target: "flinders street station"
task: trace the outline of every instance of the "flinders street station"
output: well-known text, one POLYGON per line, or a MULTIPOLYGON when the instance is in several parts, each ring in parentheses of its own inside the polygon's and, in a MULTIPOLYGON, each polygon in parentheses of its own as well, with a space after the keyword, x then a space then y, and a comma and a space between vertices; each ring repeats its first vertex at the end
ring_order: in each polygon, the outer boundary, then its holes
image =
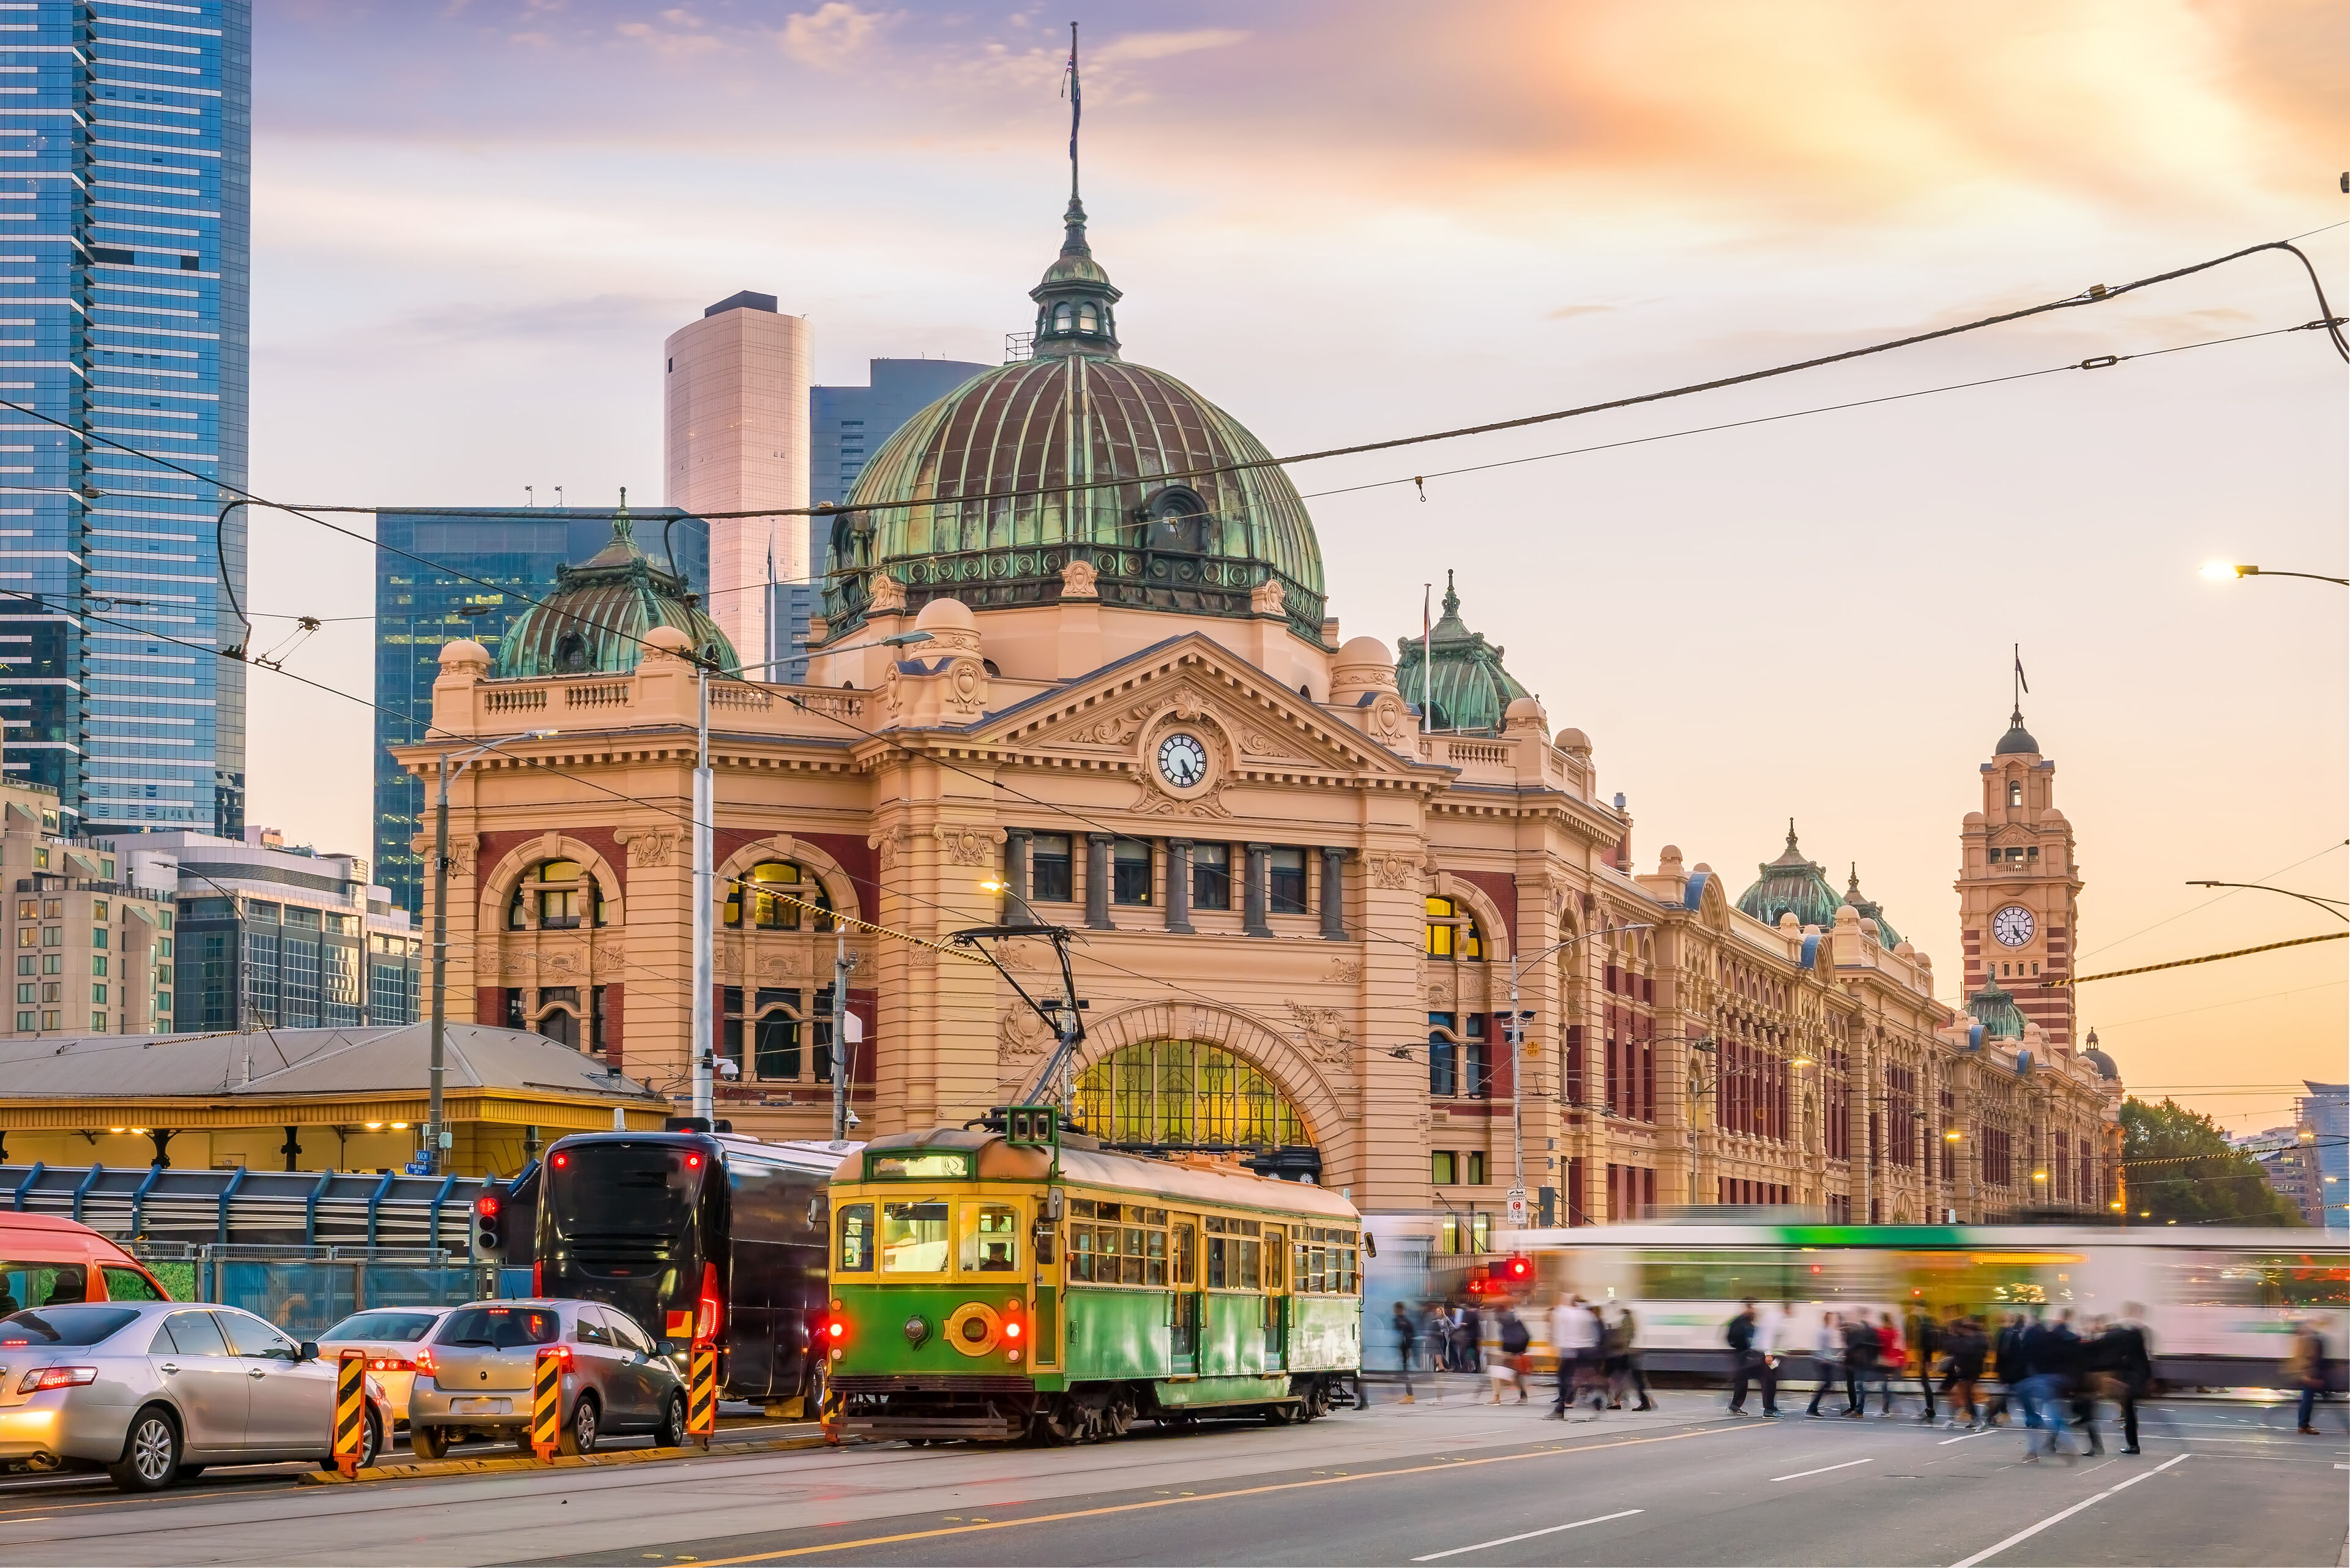
MULTIPOLYGON (((1603 1223, 1688 1206, 1801 1205, 1853 1223, 1998 1220, 2036 1210, 2102 1215, 2116 1198, 2118 1072, 2076 1028, 2070 997, 2081 878, 2049 760, 2017 712, 2002 734, 1986 714, 1981 805, 1958 825, 1959 951, 1930 955, 1848 876, 1841 888, 1803 845, 1713 846, 1719 870, 1611 805, 1593 738, 1549 715, 1487 638, 1525 609, 1498 582, 1453 584, 1426 639, 1342 635, 1307 507, 1256 436, 1199 391, 1123 357, 1113 286, 1072 201, 1062 249, 1036 286, 1034 348, 916 414, 875 455, 831 525, 827 576, 804 686, 746 681, 723 635, 628 525, 509 631, 495 659, 469 640, 442 649, 431 741, 395 752, 430 786, 442 753, 495 742, 452 785, 448 865, 452 1012, 539 1031, 686 1103, 693 1006, 692 778, 705 665, 718 886, 712 982, 718 1116, 762 1138, 829 1137, 833 1053, 848 1049, 856 1137, 962 1123, 1022 1095, 1055 1044, 1050 1026, 951 933, 989 925, 1066 927, 1087 1035, 1074 1070, 1073 1117, 1106 1144, 1231 1160, 1335 1188, 1451 1254, 1486 1251, 1519 1185, 1534 1224, 1603 1223), (854 1028, 833 1038, 835 959, 846 948, 854 1028)), ((1054 946, 1016 935, 986 944, 1032 996, 1060 993, 1054 946)), ((1898 911, 1913 936, 1942 912, 1898 911)))

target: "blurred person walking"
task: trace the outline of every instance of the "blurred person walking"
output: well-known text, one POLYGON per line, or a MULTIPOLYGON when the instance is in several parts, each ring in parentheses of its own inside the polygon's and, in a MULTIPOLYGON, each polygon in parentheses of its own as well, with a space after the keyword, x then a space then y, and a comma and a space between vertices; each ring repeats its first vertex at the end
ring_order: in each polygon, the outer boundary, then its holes
POLYGON ((1977 1401, 1977 1386, 1982 1376, 1989 1345, 1980 1324, 1970 1316, 1956 1317, 1944 1336, 1944 1348, 1950 1375, 1945 1389, 1951 1415, 1945 1427, 1957 1430, 1961 1425, 1957 1417, 1961 1408, 1965 1415, 1964 1430, 1975 1431, 1983 1425, 1977 1401))
MULTIPOLYGON (((1824 1310, 1820 1315, 1812 1352, 1812 1357, 1817 1383, 1806 1412, 1809 1418, 1827 1418, 1819 1407, 1833 1383, 1847 1378, 1844 1359, 1844 1326, 1840 1314, 1831 1310, 1824 1310)), ((1846 1388, 1848 1412, 1854 1400, 1848 1380, 1846 1388)))
POLYGON ((2314 1319, 2304 1317, 2295 1324, 2284 1370, 2287 1385, 2298 1390, 2297 1429, 2301 1435, 2319 1435, 2314 1422, 2316 1403, 2324 1397, 2327 1387, 2327 1363, 2324 1337, 2314 1319))
POLYGON ((2149 1339, 2142 1322, 2145 1309, 2139 1303, 2125 1302, 2120 1319, 2108 1325, 2101 1340, 2121 1413, 2125 1454, 2140 1453, 2137 1404, 2152 1388, 2152 1367, 2149 1339))
POLYGON ((1597 1324, 1580 1295, 1563 1297, 1551 1311, 1551 1342, 1557 1357, 1557 1392, 1549 1418, 1564 1420, 1568 1405, 1579 1402, 1580 1391, 1589 1376, 1593 1355, 1598 1344, 1597 1324))
POLYGON ((1416 1357, 1419 1335, 1413 1318, 1403 1303, 1394 1303, 1391 1324, 1397 1339, 1399 1371, 1404 1384, 1403 1403, 1416 1403, 1412 1378, 1413 1364, 1416 1357))
POLYGON ((1505 1303, 1498 1311, 1499 1354, 1490 1360, 1488 1370, 1492 1381, 1492 1404, 1501 1404, 1503 1388, 1514 1383, 1519 1404, 1528 1401, 1526 1376, 1530 1364, 1530 1333, 1513 1307, 1505 1303))
POLYGON ((1731 1415, 1742 1415, 1750 1382, 1760 1381, 1764 1417, 1777 1418, 1775 1367, 1767 1351, 1766 1332, 1758 1316, 1755 1300, 1748 1297, 1742 1302, 1742 1311, 1726 1324, 1725 1338, 1732 1353, 1735 1376, 1728 1410, 1731 1415))
POLYGON ((1932 1381, 1935 1364, 1941 1342, 1940 1325, 1934 1317, 1930 1308, 1920 1306, 1908 1319, 1906 1331, 1909 1349, 1916 1358, 1916 1376, 1924 1406, 1918 1421, 1929 1425, 1935 1420, 1936 1405, 1932 1381))
POLYGON ((1605 1345, 1608 1356, 1607 1372, 1610 1391, 1609 1408, 1620 1410, 1622 1398, 1627 1390, 1637 1392, 1639 1401, 1635 1410, 1646 1411, 1657 1408, 1646 1380, 1638 1343, 1638 1321, 1627 1305, 1617 1303, 1614 1317, 1606 1322, 1605 1345))

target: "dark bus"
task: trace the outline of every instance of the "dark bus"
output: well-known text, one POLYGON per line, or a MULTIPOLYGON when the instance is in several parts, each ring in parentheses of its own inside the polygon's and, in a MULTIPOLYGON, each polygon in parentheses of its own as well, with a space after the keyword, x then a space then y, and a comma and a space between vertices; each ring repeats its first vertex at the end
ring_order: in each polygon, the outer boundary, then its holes
POLYGON ((859 1146, 764 1143, 723 1134, 671 1131, 586 1134, 565 1137, 547 1149, 540 1173, 534 1276, 536 1294, 602 1301, 629 1314, 684 1370, 691 1342, 706 1338, 717 1345, 720 1397, 763 1403, 776 1416, 814 1415, 821 1363, 811 1365, 808 1347, 828 1305, 827 1183, 840 1160, 859 1146))

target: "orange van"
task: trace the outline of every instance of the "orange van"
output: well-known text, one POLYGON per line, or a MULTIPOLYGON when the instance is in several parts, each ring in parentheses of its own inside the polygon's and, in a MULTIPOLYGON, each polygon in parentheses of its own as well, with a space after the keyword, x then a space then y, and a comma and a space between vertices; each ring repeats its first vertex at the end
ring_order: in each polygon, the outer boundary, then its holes
POLYGON ((0 1210, 0 1316, 28 1308, 99 1301, 169 1301, 169 1294, 151 1272, 113 1242, 87 1226, 58 1216, 0 1210))

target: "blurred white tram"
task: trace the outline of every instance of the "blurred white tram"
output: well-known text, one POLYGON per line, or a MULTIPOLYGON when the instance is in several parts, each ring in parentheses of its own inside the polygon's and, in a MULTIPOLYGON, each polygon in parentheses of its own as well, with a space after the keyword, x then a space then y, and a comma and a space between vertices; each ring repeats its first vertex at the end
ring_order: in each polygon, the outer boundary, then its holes
POLYGON ((1563 1292, 1632 1306, 1648 1366, 1659 1371, 1719 1371, 1725 1366, 1724 1326, 1742 1298, 1795 1308, 1794 1348, 1807 1351, 1823 1310, 1888 1312, 1900 1323, 1922 1307, 1940 1317, 1958 1307, 1985 1319, 2069 1307, 2076 1324, 2121 1314, 2125 1303, 2143 1304, 2160 1379, 2174 1384, 2240 1387, 2272 1384, 2294 1320, 2316 1319, 2337 1364, 2350 1347, 2350 1238, 2320 1231, 1694 1223, 1687 1221, 1503 1232, 1495 1244, 1530 1255, 1536 1263, 1530 1326, 1546 1337, 1546 1307, 1563 1292))

